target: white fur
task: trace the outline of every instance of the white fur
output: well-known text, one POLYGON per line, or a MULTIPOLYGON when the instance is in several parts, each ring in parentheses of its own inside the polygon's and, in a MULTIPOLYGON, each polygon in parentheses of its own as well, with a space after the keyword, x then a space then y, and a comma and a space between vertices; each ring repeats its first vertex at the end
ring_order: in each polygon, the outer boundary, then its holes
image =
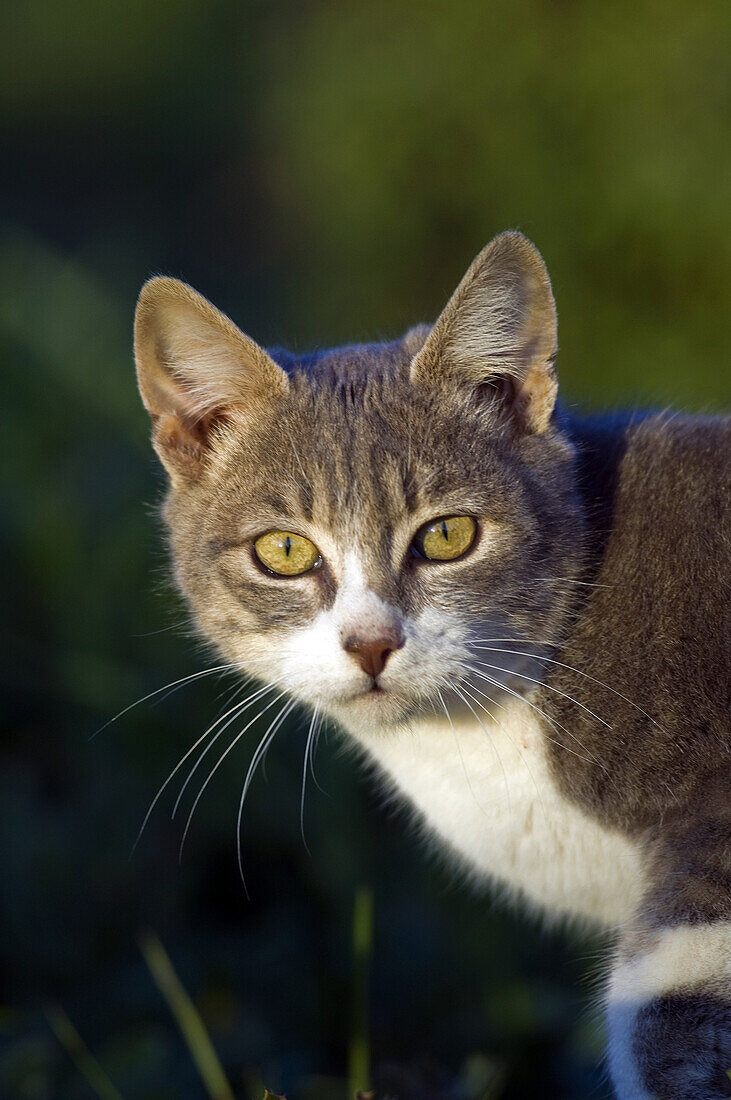
POLYGON ((367 739, 367 749, 411 803, 420 810, 433 834, 446 843, 479 875, 488 876, 553 915, 585 918, 605 926, 623 923, 634 910, 641 892, 639 858, 636 847, 620 834, 606 830, 564 800, 555 789, 549 777, 537 717, 525 700, 504 703, 504 709, 490 707, 501 726, 486 717, 482 729, 471 714, 453 719, 453 729, 445 719, 419 720, 409 732, 367 739))
POLYGON ((718 922, 708 924, 684 925, 662 929, 650 948, 619 963, 613 972, 609 988, 609 1001, 646 1001, 658 996, 701 986, 707 992, 728 990, 731 980, 731 922, 718 922))

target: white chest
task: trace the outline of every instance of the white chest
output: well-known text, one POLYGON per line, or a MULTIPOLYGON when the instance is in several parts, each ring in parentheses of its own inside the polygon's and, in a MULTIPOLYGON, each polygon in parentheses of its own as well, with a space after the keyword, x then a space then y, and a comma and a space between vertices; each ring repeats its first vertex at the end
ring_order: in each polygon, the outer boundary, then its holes
POLYGON ((455 720, 452 728, 446 719, 421 720, 411 732, 385 733, 368 739, 365 748, 405 797, 421 812, 431 833, 452 849, 479 876, 489 877, 553 915, 578 916, 611 926, 627 919, 640 899, 641 883, 639 855, 635 845, 621 834, 606 829, 561 797, 552 783, 545 760, 542 736, 535 713, 522 699, 499 710, 500 726, 486 717, 482 728, 472 717, 455 720))

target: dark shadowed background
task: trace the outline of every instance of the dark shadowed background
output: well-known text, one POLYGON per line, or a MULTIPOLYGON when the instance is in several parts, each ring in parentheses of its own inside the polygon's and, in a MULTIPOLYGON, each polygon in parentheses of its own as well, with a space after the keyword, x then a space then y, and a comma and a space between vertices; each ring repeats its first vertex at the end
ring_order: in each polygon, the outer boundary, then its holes
POLYGON ((168 584, 164 546, 155 512, 163 488, 132 374, 131 325, 136 294, 144 278, 163 271, 193 283, 257 339, 298 348, 388 336, 435 315, 474 254, 496 232, 515 225, 534 238, 550 266, 559 307, 563 395, 570 402, 720 408, 728 397, 728 319, 731 278, 730 8, 726 2, 533 0, 450 3, 349 0, 322 2, 8 0, 0 14, 1 159, 0 308, 3 455, 4 729, 0 774, 2 971, 0 1097, 78 1100, 102 1094, 51 1031, 46 1006, 61 1005, 125 1100, 203 1097, 194 1061, 139 951, 141 932, 157 933, 200 1012, 238 1098, 259 1100, 261 1081, 295 1099, 346 1098, 347 1053, 361 999, 351 959, 353 896, 365 885, 374 897, 369 1013, 370 1053, 383 1089, 402 1100, 608 1097, 599 1065, 602 1033, 590 1010, 599 941, 550 933, 469 890, 421 846, 403 815, 386 809, 331 734, 320 746, 306 804, 307 855, 298 827, 304 720, 294 721, 272 750, 250 798, 243 846, 250 901, 238 878, 234 835, 238 792, 258 731, 232 755, 205 792, 179 867, 182 820, 169 820, 178 779, 159 803, 132 861, 129 851, 154 792, 180 756, 215 717, 236 683, 207 677, 135 707, 90 742, 92 732, 135 699, 215 662, 186 631, 184 610, 168 584))

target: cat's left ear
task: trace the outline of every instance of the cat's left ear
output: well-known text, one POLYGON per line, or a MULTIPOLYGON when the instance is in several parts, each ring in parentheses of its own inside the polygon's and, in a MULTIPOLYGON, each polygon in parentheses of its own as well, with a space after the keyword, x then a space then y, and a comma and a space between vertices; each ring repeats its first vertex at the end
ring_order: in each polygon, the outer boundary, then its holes
POLYGON ((494 238, 476 257, 411 364, 411 380, 422 385, 469 385, 491 393, 521 432, 542 433, 548 428, 557 396, 557 382, 553 364, 557 349, 557 318, 549 276, 540 253, 530 241, 518 231, 508 231, 494 238))

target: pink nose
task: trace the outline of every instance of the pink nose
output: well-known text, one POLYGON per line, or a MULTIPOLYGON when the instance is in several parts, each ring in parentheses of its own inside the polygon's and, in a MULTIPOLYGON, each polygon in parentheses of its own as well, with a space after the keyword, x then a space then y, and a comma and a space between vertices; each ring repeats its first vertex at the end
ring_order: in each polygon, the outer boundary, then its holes
POLYGON ((365 640, 355 636, 348 637, 343 644, 343 647, 353 658, 367 674, 375 678, 382 672, 390 654, 404 645, 404 638, 396 631, 383 633, 376 639, 365 640))

